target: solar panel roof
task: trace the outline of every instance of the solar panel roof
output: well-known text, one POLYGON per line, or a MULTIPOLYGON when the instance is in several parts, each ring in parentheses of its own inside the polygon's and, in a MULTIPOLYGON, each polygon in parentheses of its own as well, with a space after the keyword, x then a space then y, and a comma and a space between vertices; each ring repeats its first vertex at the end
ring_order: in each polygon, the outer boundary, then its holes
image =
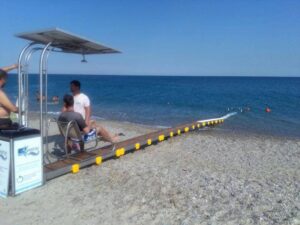
POLYGON ((98 43, 77 35, 70 33, 58 28, 49 29, 33 32, 28 32, 16 34, 17 37, 24 39, 41 44, 46 44, 52 42, 51 46, 57 48, 59 51, 67 53, 84 54, 101 54, 116 53, 120 53, 120 51, 111 48, 98 43))

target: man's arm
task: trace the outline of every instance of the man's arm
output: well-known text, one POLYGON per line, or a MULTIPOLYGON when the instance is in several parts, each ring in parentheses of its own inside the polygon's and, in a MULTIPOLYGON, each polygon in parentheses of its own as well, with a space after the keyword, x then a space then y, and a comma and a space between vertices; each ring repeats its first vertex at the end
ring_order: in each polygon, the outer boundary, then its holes
POLYGON ((88 126, 90 125, 91 110, 90 101, 89 97, 85 95, 85 97, 83 101, 83 104, 85 112, 85 121, 88 126))
POLYGON ((84 134, 88 134, 90 131, 89 127, 87 125, 83 130, 84 134))
POLYGON ((85 134, 89 133, 90 129, 90 126, 87 124, 86 123, 81 114, 78 113, 78 116, 75 120, 79 127, 84 133, 85 134))
POLYGON ((19 110, 18 107, 17 107, 13 104, 11 102, 3 91, 0 91, 0 102, 2 106, 12 112, 18 113, 19 110))
POLYGON ((18 64, 15 64, 1 68, 3 70, 7 72, 8 72, 14 69, 18 68, 18 64))
POLYGON ((91 109, 91 108, 89 105, 88 107, 84 107, 85 111, 85 121, 88 126, 90 123, 91 109))

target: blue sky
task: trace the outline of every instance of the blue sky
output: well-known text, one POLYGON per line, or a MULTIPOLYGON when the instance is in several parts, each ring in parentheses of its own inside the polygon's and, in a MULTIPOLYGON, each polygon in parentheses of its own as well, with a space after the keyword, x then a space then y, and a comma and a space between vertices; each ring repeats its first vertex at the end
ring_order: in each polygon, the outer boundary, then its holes
MULTIPOLYGON (((54 53, 49 58, 49 73, 123 74, 138 75, 236 75, 259 76, 300 76, 300 1, 280 0, 209 0, 205 1, 173 0, 104 1, 90 0, 55 0, 49 1, 25 0, 1 0, 0 5, 1 9, 0 22, 1 26, 0 57, 1 65, 7 65, 15 62, 21 49, 28 42, 14 37, 16 33, 54 27, 58 27, 121 50, 121 54, 87 56, 88 64, 81 64, 79 55, 65 55, 54 53)), ((31 69, 35 73, 38 64, 34 63, 31 69)), ((39 56, 35 56, 32 60, 37 61, 39 56)))

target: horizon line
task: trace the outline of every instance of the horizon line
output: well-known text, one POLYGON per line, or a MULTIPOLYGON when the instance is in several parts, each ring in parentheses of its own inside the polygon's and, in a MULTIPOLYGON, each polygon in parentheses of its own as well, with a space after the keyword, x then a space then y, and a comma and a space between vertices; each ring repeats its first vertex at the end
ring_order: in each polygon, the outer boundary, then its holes
MULTIPOLYGON (((157 77, 261 77, 288 78, 300 78, 300 75, 294 75, 296 76, 290 75, 286 75, 288 76, 282 75, 173 75, 169 75, 147 74, 138 74, 140 75, 134 74, 91 74, 73 73, 50 73, 47 75, 65 75, 69 76, 73 75, 78 76, 82 75, 89 76, 127 76, 146 77, 152 77, 150 76, 157 77)), ((39 75, 39 73, 29 73, 29 75, 39 75)), ((17 73, 9 73, 12 74, 17 75, 17 73)))

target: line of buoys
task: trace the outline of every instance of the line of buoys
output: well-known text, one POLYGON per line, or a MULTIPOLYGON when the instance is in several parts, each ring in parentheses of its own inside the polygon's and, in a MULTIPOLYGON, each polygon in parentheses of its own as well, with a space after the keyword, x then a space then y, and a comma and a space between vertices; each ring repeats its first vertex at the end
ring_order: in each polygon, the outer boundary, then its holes
MULTIPOLYGON (((159 142, 161 142, 165 140, 169 137, 171 138, 175 136, 176 135, 181 135, 183 131, 184 132, 186 133, 190 131, 195 130, 196 127, 199 128, 212 125, 219 124, 224 122, 224 119, 219 119, 215 120, 199 121, 195 124, 192 124, 181 129, 170 131, 168 137, 163 134, 158 135, 157 140, 159 142)), ((124 146, 120 148, 116 149, 114 155, 118 158, 126 154, 126 150, 124 146)), ((81 167, 80 163, 76 163, 72 165, 71 166, 71 172, 73 173, 77 173, 79 172, 81 167)), ((98 165, 102 164, 103 160, 103 157, 99 155, 94 158, 94 162, 97 166, 98 165)), ((142 144, 140 142, 136 142, 138 143, 135 143, 133 148, 134 150, 138 150, 142 148, 142 144)), ((152 143, 152 139, 148 138, 146 142, 146 145, 150 146, 152 143)))
MULTIPOLYGON (((234 110, 242 112, 247 112, 251 111, 251 108, 249 107, 240 107, 234 108, 236 107, 230 107, 232 108, 227 108, 227 111, 232 111, 234 110)), ((267 114, 268 113, 272 112, 271 108, 268 106, 266 106, 264 110, 267 114)))

